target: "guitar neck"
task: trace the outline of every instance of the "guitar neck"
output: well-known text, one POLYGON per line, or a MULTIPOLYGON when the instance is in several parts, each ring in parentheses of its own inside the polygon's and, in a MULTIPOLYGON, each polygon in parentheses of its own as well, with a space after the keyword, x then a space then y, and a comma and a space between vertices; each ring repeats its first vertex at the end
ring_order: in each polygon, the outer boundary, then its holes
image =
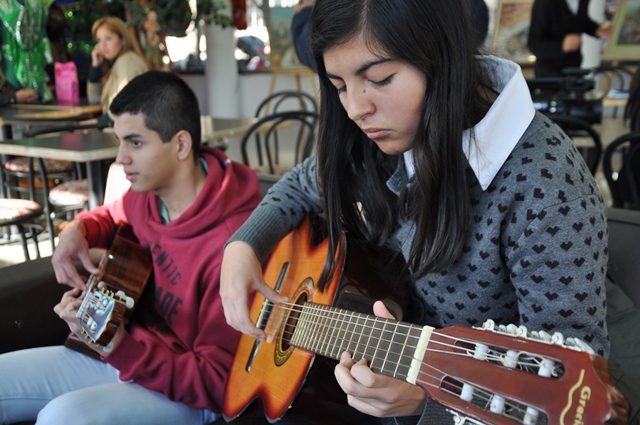
POLYGON ((397 321, 313 303, 306 303, 301 307, 290 342, 293 346, 338 360, 343 352, 348 351, 356 362, 363 358, 367 359, 370 368, 375 372, 414 383, 433 328, 427 326, 423 327, 397 321))

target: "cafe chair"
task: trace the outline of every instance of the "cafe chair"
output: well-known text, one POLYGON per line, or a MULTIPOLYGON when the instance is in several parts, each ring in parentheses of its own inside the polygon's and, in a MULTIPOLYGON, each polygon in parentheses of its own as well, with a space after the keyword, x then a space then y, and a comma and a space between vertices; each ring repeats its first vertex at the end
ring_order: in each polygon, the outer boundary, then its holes
POLYGON ((586 121, 576 117, 563 115, 552 115, 546 115, 559 126, 573 141, 585 160, 591 173, 595 176, 597 170, 602 156, 603 146, 600 134, 586 121), (588 144, 585 146, 585 140, 588 144))
MULTIPOLYGON (((20 157, 7 162, 5 167, 9 166, 14 169, 14 178, 20 178, 24 181, 28 181, 28 188, 7 183, 6 192, 10 197, 13 190, 29 191, 29 201, 43 205, 47 230, 51 245, 52 252, 55 248, 55 229, 53 220, 56 216, 55 203, 50 198, 50 190, 63 183, 62 177, 66 177, 67 186, 63 186, 55 192, 59 194, 60 201, 56 204, 70 211, 74 208, 81 209, 85 206, 78 203, 71 205, 67 204, 72 197, 69 192, 74 188, 71 184, 78 180, 69 180, 77 174, 73 162, 52 160, 31 157, 27 158, 20 157), (36 189, 40 189, 42 193, 42 203, 36 201, 36 189), (61 195, 66 194, 66 201, 61 195), (64 168, 65 174, 59 171, 64 168), (40 183, 39 187, 36 182, 40 183)), ((84 195, 88 201, 88 189, 85 183, 84 195)))
POLYGON ((273 113, 296 110, 300 110, 314 112, 318 112, 318 106, 314 97, 307 92, 294 90, 286 90, 282 91, 274 92, 261 101, 255 112, 254 117, 259 118, 273 113))
POLYGON ((66 219, 69 220, 79 211, 88 209, 89 193, 89 187, 87 178, 73 180, 67 181, 53 187, 49 193, 48 199, 52 206, 54 217, 63 214, 67 215, 66 219))
POLYGON ((633 209, 640 210, 640 167, 640 144, 636 144, 630 148, 628 153, 625 157, 624 161, 623 168, 620 172, 622 179, 626 180, 629 187, 629 191, 631 196, 631 206, 633 209))
MULTIPOLYGON (((318 105, 314 97, 307 92, 296 90, 285 90, 283 91, 273 92, 264 99, 262 101, 256 109, 254 116, 256 118, 262 118, 266 116, 280 112, 293 111, 305 111, 312 112, 317 114, 318 110, 318 105)), ((273 155, 275 162, 279 162, 279 146, 277 138, 273 146, 273 155)), ((260 162, 262 163, 262 147, 256 138, 256 151, 260 162)))
POLYGON ((611 192, 613 207, 640 210, 640 132, 632 132, 621 136, 612 141, 605 150, 603 156, 603 171, 611 192))
MULTIPOLYGON (((594 93, 593 98, 596 101, 602 102, 608 97, 617 92, 618 96, 628 94, 630 82, 633 76, 633 72, 625 66, 621 65, 615 66, 608 64, 602 64, 602 65, 592 70, 592 78, 600 82, 598 90, 594 93)), ((618 106, 613 106, 613 117, 617 119, 618 110, 618 106)))
POLYGON ((44 211, 43 207, 34 201, 14 198, 0 198, 0 226, 6 231, 5 242, 11 242, 11 227, 17 228, 24 253, 25 261, 30 261, 30 257, 27 242, 28 235, 31 237, 34 243, 37 258, 40 258, 40 253, 38 245, 36 226, 34 220, 42 215, 44 211), (25 228, 30 228, 28 234, 25 228))
MULTIPOLYGON (((33 159, 26 157, 18 157, 7 160, 3 165, 5 192, 8 197, 20 197, 18 193, 28 193, 31 200, 36 202, 36 190, 43 185, 43 181, 36 177, 39 171, 39 163, 32 168, 33 159)), ((63 181, 72 179, 76 177, 78 171, 73 162, 49 159, 45 159, 44 163, 48 180, 47 181, 50 187, 60 183, 63 181)))
MULTIPOLYGON (((29 198, 35 201, 35 185, 30 183, 28 187, 25 187, 25 181, 38 181, 32 177, 38 174, 38 165, 33 170, 33 174, 31 171, 29 158, 23 157, 17 157, 6 162, 4 165, 5 176, 0 181, 6 182, 6 192, 8 196, 12 196, 12 191, 23 192, 29 192, 29 198)), ((80 178, 82 174, 79 164, 68 161, 45 159, 46 173, 49 177, 50 188, 62 182, 80 178)), ((98 129, 97 124, 91 124, 87 125, 72 122, 66 123, 51 124, 46 126, 28 127, 24 132, 23 137, 34 137, 59 133, 67 133, 80 130, 85 131, 94 130, 98 129)))
MULTIPOLYGON (((29 192, 29 199, 36 200, 35 194, 37 186, 43 183, 34 177, 39 173, 37 167, 32 170, 29 166, 30 160, 25 157, 18 157, 9 160, 2 166, 0 181, 3 185, 1 193, 5 193, 10 197, 14 192, 23 193, 29 192), (27 181, 30 182, 27 187, 27 181)), ((97 124, 84 125, 76 121, 66 122, 68 120, 58 122, 54 119, 51 123, 37 126, 27 126, 22 132, 21 137, 28 138, 59 133, 66 133, 80 130, 85 131, 97 129, 97 124)), ((81 177, 82 171, 79 165, 69 161, 45 159, 47 176, 49 176, 48 184, 52 187, 62 182, 81 177)), ((76 119, 86 119, 92 116, 81 115, 76 119)))
POLYGON ((281 175, 311 155, 315 140, 318 115, 314 112, 306 111, 288 111, 275 113, 262 117, 247 130, 241 140, 241 153, 243 162, 258 172, 274 175, 281 175), (281 162, 279 156, 274 154, 279 145, 287 145, 292 148, 293 156, 285 163, 281 162), (249 142, 254 142, 257 150, 249 152, 249 142), (264 149, 265 156, 261 155, 264 149))

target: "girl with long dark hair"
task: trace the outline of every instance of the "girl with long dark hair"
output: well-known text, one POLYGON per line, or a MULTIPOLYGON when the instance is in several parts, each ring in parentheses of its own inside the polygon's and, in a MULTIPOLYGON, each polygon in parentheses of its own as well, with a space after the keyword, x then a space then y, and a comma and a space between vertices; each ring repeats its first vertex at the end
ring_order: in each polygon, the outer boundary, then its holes
MULTIPOLYGON (((311 20, 311 42, 320 84, 320 119, 316 155, 296 167, 275 184, 249 219, 227 243, 222 269, 221 291, 228 323, 247 334, 262 340, 265 336, 247 317, 248 294, 257 290, 274 302, 285 301, 263 282, 261 264, 277 243, 310 213, 325 217, 331 258, 335 256, 342 233, 368 242, 368 246, 390 249, 406 260, 406 271, 413 279, 403 321, 440 328, 454 325, 479 326, 487 319, 582 339, 604 356, 608 353, 604 283, 607 260, 606 208, 596 183, 572 141, 548 119, 536 112, 519 66, 507 60, 479 55, 464 0, 315 0, 311 20)), ((421 415, 423 423, 444 423, 451 420, 444 410, 427 401, 420 387, 374 373, 344 353, 335 374, 352 407, 376 417, 421 415)), ((382 302, 374 305, 375 315, 390 317, 382 302)), ((325 275, 331 272, 332 262, 328 261, 325 275)))

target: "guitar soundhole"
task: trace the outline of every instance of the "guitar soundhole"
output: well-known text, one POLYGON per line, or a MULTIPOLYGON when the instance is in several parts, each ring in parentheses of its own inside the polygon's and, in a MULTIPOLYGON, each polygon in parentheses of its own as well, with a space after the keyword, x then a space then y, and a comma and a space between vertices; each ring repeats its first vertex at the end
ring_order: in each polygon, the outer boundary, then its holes
POLYGON ((284 315, 284 319, 281 323, 281 328, 279 334, 278 341, 274 355, 274 361, 277 366, 283 365, 291 355, 295 348, 290 342, 295 331, 301 313, 304 305, 312 297, 313 283, 312 279, 305 279, 300 285, 292 298, 292 302, 288 305, 290 310, 284 315))
POLYGON ((282 341, 282 350, 285 351, 289 350, 291 348, 290 344, 290 340, 296 327, 300 314, 302 305, 308 301, 308 297, 305 291, 299 295, 299 296, 294 302, 295 307, 299 308, 292 308, 284 327, 284 331, 282 341))

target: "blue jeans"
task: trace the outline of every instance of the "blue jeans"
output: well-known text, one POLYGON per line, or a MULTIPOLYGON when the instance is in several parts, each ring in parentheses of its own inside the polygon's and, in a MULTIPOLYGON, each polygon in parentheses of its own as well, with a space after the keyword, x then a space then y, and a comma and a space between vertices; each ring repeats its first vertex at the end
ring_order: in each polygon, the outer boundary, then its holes
POLYGON ((172 401, 159 392, 146 389, 132 382, 119 381, 117 370, 109 365, 62 346, 23 350, 0 355, 0 424, 37 420, 38 425, 140 424, 160 425, 165 424, 208 424, 219 416, 207 410, 193 409, 181 403, 172 401))

